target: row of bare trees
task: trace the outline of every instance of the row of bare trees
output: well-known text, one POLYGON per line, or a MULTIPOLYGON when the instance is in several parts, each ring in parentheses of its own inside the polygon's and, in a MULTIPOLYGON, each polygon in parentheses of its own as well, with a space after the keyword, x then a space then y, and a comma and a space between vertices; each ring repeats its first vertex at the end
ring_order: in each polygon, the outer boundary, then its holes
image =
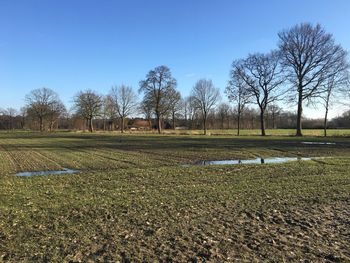
MULTIPOLYGON (((347 60, 347 53, 340 45, 336 44, 332 35, 328 33, 319 25, 313 25, 305 23, 297 25, 278 34, 279 40, 277 49, 265 54, 260 53, 250 54, 246 58, 233 60, 228 83, 225 94, 234 107, 237 126, 237 134, 240 134, 242 115, 248 106, 253 105, 259 110, 261 136, 265 135, 267 111, 272 112, 273 117, 279 110, 278 103, 297 104, 296 125, 296 136, 302 136, 302 120, 304 104, 322 105, 325 111, 324 120, 325 137, 327 132, 329 110, 339 94, 349 93, 349 64, 347 60)), ((94 131, 94 119, 101 118, 108 121, 109 127, 112 119, 119 119, 119 127, 122 133, 125 128, 125 122, 128 117, 143 114, 151 126, 152 119, 156 119, 156 128, 161 134, 164 121, 171 119, 171 127, 176 128, 176 121, 182 118, 188 124, 194 125, 195 121, 201 120, 201 125, 206 135, 208 124, 208 117, 214 114, 224 123, 225 118, 230 110, 231 106, 226 104, 217 105, 221 99, 219 90, 210 79, 200 79, 196 82, 187 98, 182 98, 177 88, 177 82, 167 66, 162 65, 151 70, 147 73, 144 79, 139 82, 139 91, 143 96, 140 103, 137 95, 129 85, 113 86, 107 95, 103 96, 92 90, 81 91, 73 97, 74 105, 73 110, 76 116, 83 118, 90 132, 94 131)), ((41 130, 53 130, 58 120, 67 114, 67 110, 55 92, 47 88, 32 90, 25 98, 26 106, 22 109, 41 130)), ((6 116, 13 116, 15 113, 13 109, 7 109, 6 116)), ((104 120, 104 130, 107 124, 104 120)))
POLYGON ((113 86, 107 96, 100 95, 95 92, 90 90, 84 91, 79 92, 74 98, 74 108, 77 115, 83 117, 86 121, 89 131, 93 133, 93 119, 99 117, 103 117, 103 119, 112 119, 117 116, 120 120, 120 129, 123 134, 125 127, 125 119, 132 114, 136 112, 137 102, 137 97, 132 88, 128 86, 122 85, 120 86, 113 86))
MULTIPOLYGON (((139 91, 144 93, 142 104, 142 108, 145 112, 146 117, 152 116, 152 112, 154 113, 157 121, 157 125, 158 133, 161 133, 162 127, 162 120, 171 114, 172 122, 172 126, 175 127, 176 114, 183 108, 189 109, 188 113, 193 116, 196 111, 200 111, 205 135, 207 132, 207 121, 208 115, 219 101, 220 97, 219 89, 215 87, 211 80, 203 79, 198 80, 191 91, 191 95, 186 103, 183 101, 180 93, 177 89, 177 82, 172 76, 169 68, 165 66, 160 66, 148 72, 145 80, 140 81, 140 87, 139 91)), ((187 111, 185 114, 187 119, 187 111)))
MULTIPOLYGON (((197 130, 203 128, 201 112, 197 109, 190 115, 191 109, 186 102, 188 98, 181 101, 180 108, 175 114, 175 118, 170 114, 163 119, 162 124, 163 129, 176 129, 180 130, 187 129, 193 129, 197 130)), ((212 129, 211 134, 216 132, 212 130, 218 130, 237 129, 237 108, 226 102, 221 102, 208 114, 206 122, 207 129, 212 129)), ((25 129, 39 130, 39 123, 36 117, 28 114, 23 107, 21 111, 12 109, 13 114, 8 114, 8 109, 0 110, 0 130, 25 129)), ((277 105, 272 104, 267 107, 265 114, 265 125, 266 129, 292 129, 296 127, 296 113, 284 110, 277 105)), ((64 129, 67 130, 81 130, 88 129, 88 125, 81 115, 77 115, 76 111, 70 110, 64 113, 55 121, 54 130, 64 129)), ((125 129, 132 130, 146 130, 157 129, 157 123, 154 117, 148 118, 140 112, 138 114, 125 118, 125 129)), ((121 130, 121 120, 118 116, 113 114, 111 118, 103 112, 106 105, 104 103, 100 117, 94 118, 93 123, 94 130, 102 130, 106 131, 121 130)), ((260 110, 254 107, 247 105, 242 112, 240 123, 241 129, 260 129, 260 110)), ((350 118, 347 111, 342 115, 334 118, 327 123, 327 128, 350 128, 350 118)), ((303 127, 307 129, 319 129, 324 127, 324 119, 309 119, 303 118, 303 127)), ((44 120, 44 130, 49 130, 49 122, 44 120)))
POLYGON ((302 118, 304 103, 317 105, 322 103, 325 109, 324 126, 326 137, 328 114, 332 99, 341 92, 348 92, 349 82, 349 64, 347 60, 347 53, 340 45, 336 44, 332 35, 328 33, 319 25, 314 26, 310 24, 304 23, 278 33, 279 38, 278 49, 266 54, 262 54, 258 53, 249 55, 243 59, 236 60, 232 63, 232 67, 229 84, 226 90, 227 97, 236 104, 238 115, 238 122, 239 124, 240 113, 246 104, 256 104, 260 110, 261 135, 265 136, 265 128, 264 119, 266 108, 271 104, 281 100, 286 101, 290 103, 295 101, 297 105, 297 115, 296 136, 302 136, 302 118))

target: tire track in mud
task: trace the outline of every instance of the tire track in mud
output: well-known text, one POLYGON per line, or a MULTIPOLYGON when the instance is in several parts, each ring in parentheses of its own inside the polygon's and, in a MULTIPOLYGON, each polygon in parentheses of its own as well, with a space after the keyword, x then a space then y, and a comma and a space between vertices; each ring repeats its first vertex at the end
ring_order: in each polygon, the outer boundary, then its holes
POLYGON ((178 155, 172 154, 168 152, 155 152, 144 150, 137 150, 136 152, 140 154, 145 154, 153 156, 155 156, 156 157, 152 157, 152 160, 160 161, 162 163, 169 163, 169 157, 174 157, 174 158, 170 160, 174 162, 174 164, 179 164, 184 161, 188 161, 189 158, 179 157, 178 155), (159 156, 165 154, 167 156, 159 156))
MULTIPOLYGON (((18 161, 18 156, 14 153, 19 151, 16 149, 19 147, 15 147, 11 146, 11 150, 4 146, 2 146, 6 153, 9 158, 8 158, 12 164, 14 169, 13 172, 19 171, 22 170, 23 166, 21 165, 22 163, 18 161)), ((27 163, 25 162, 23 163, 25 164, 27 163)))
MULTIPOLYGON (((159 161, 158 165, 164 165, 164 159, 158 160, 151 158, 149 158, 149 156, 142 154, 144 153, 132 151, 128 151, 114 150, 114 152, 119 154, 121 155, 123 159, 116 159, 113 157, 107 157, 107 156, 104 158, 110 158, 114 160, 119 161, 126 163, 131 164, 136 167, 139 167, 140 165, 140 159, 143 159, 144 162, 148 164, 149 164, 151 160, 154 164, 154 161, 159 161), (127 161, 128 157, 130 157, 136 161, 127 161), (134 159, 137 158, 138 158, 138 160, 134 159)), ((108 154, 112 154, 114 153, 105 149, 98 149, 98 151, 108 154)), ((148 167, 150 165, 145 165, 145 167, 148 167)), ((103 157, 105 156, 101 155, 99 156, 103 157)))
MULTIPOLYGON (((80 153, 80 156, 85 160, 84 155, 92 156, 92 158, 95 162, 90 165, 83 164, 85 163, 79 160, 78 160, 80 168, 81 166, 85 166, 90 169, 93 168, 92 170, 109 170, 107 169, 101 169, 101 167, 112 169, 121 168, 130 168, 130 165, 125 167, 121 166, 114 166, 117 165, 117 162, 122 163, 127 163, 126 161, 118 160, 114 158, 105 156, 100 154, 96 153, 93 148, 90 150, 79 149, 79 147, 75 146, 64 146, 65 149, 69 151, 69 153, 73 154, 76 153, 80 153), (105 162, 105 160, 111 161, 112 159, 114 165, 110 165, 111 162, 105 162), (100 161, 96 162, 96 161, 96 157, 98 157, 100 161)), ((130 163, 134 166, 136 165, 132 163, 130 163)))
MULTIPOLYGON (((98 156, 102 162, 102 159, 112 161, 115 165, 108 165, 108 161, 106 165, 109 168, 126 168, 137 167, 141 164, 135 159, 146 159, 144 167, 148 167, 151 162, 157 161, 159 165, 163 165, 167 163, 164 158, 149 158, 147 155, 151 154, 147 152, 145 157, 143 154, 146 152, 133 151, 114 149, 110 151, 104 148, 100 149, 101 148, 95 148, 93 147, 88 150, 82 149, 78 146, 62 146, 66 149, 71 152, 77 152, 88 155, 93 156, 98 156), (117 157, 113 156, 107 156, 109 155, 113 155, 113 153, 118 153, 121 157, 121 159, 117 159, 117 157), (131 156, 136 161, 131 161, 127 160, 127 156, 131 156), (128 166, 115 166, 117 163, 125 164, 128 166), (105 153, 107 154, 99 154, 96 152, 105 153)), ((153 155, 156 153, 150 153, 153 155)), ((101 170, 100 168, 96 170, 101 170)))
MULTIPOLYGON (((65 168, 61 165, 55 160, 46 156, 46 155, 37 150, 33 152, 34 154, 38 155, 38 156, 43 158, 49 161, 54 164, 57 168, 62 169, 65 168)), ((52 168, 55 169, 56 169, 56 168, 52 168)))

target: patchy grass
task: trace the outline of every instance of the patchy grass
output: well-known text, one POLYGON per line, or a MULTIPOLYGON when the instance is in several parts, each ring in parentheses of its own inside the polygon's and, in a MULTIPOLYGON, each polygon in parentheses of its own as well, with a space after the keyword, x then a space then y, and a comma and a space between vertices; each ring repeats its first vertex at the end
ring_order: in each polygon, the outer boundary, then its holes
POLYGON ((261 137, 201 136, 177 136, 90 134, 60 133, 51 134, 25 133, 0 133, 0 261, 11 262, 62 262, 131 261, 142 262, 164 261, 184 262, 264 261, 350 261, 350 237, 350 140, 346 138, 328 138, 337 145, 302 145, 301 141, 325 141, 323 138, 261 137), (319 160, 271 165, 253 165, 194 167, 182 167, 178 164, 207 159, 252 158, 258 157, 289 156, 334 156, 319 160), (16 171, 58 169, 63 167, 82 169, 80 174, 22 178, 14 176, 16 171))

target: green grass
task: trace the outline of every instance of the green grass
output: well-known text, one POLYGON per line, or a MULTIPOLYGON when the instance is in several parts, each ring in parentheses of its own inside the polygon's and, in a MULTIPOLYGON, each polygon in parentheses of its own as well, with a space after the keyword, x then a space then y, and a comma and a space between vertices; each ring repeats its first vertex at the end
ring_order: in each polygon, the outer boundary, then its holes
POLYGON ((0 262, 94 262, 98 261, 145 262, 162 261, 187 262, 262 261, 289 262, 335 260, 350 261, 349 237, 350 233, 350 139, 343 137, 322 138, 318 137, 301 138, 277 136, 263 138, 256 136, 233 137, 228 135, 206 136, 194 135, 190 136, 176 135, 134 134, 119 135, 108 133, 91 134, 79 133, 0 133, 0 262), (321 156, 334 158, 317 159, 310 161, 271 165, 208 166, 181 166, 200 160, 272 157, 279 156, 321 156), (23 178, 14 176, 15 172, 62 169, 63 167, 79 169, 83 172, 74 175, 42 176, 23 178), (303 145, 301 141, 334 141, 337 145, 303 145))

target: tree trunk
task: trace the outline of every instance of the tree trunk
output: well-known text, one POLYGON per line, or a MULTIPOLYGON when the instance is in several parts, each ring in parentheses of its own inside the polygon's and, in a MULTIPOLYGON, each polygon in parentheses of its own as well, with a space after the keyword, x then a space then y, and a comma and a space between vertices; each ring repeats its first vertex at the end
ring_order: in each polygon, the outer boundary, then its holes
POLYGON ((92 134, 93 130, 93 120, 91 117, 88 121, 89 129, 89 130, 92 134))
POLYGON ((260 115, 261 132, 261 136, 265 136, 266 135, 265 130, 264 116, 264 112, 262 109, 260 115))
POLYGON ((52 132, 54 123, 52 120, 50 123, 50 129, 49 127, 50 132, 52 132))
POLYGON ((43 118, 41 117, 39 117, 39 124, 40 128, 39 126, 40 132, 43 132, 43 118))
POLYGON ((172 115, 172 122, 174 123, 172 123, 174 131, 175 129, 175 112, 173 112, 172 115))
POLYGON ((208 134, 207 133, 207 126, 206 119, 206 115, 204 115, 203 122, 204 135, 208 134))
POLYGON ((327 137, 327 129, 328 119, 327 121, 328 117, 328 106, 326 109, 324 120, 324 137, 327 137))
POLYGON ((21 129, 24 129, 25 125, 25 117, 22 117, 21 125, 21 129))
POLYGON ((124 133, 124 117, 121 117, 121 133, 124 133))
POLYGON ((296 136, 302 136, 302 106, 303 106, 302 103, 303 103, 302 94, 301 88, 299 88, 298 100, 298 104, 297 119, 297 123, 296 136))
POLYGON ((158 134, 161 134, 162 129, 161 124, 161 119, 159 113, 155 114, 157 115, 157 124, 158 134))
POLYGON ((269 119, 269 114, 267 110, 266 115, 266 117, 265 121, 266 119, 265 128, 269 129, 270 122, 269 119))
POLYGON ((237 118, 237 136, 240 136, 240 124, 241 114, 239 111, 237 118))

